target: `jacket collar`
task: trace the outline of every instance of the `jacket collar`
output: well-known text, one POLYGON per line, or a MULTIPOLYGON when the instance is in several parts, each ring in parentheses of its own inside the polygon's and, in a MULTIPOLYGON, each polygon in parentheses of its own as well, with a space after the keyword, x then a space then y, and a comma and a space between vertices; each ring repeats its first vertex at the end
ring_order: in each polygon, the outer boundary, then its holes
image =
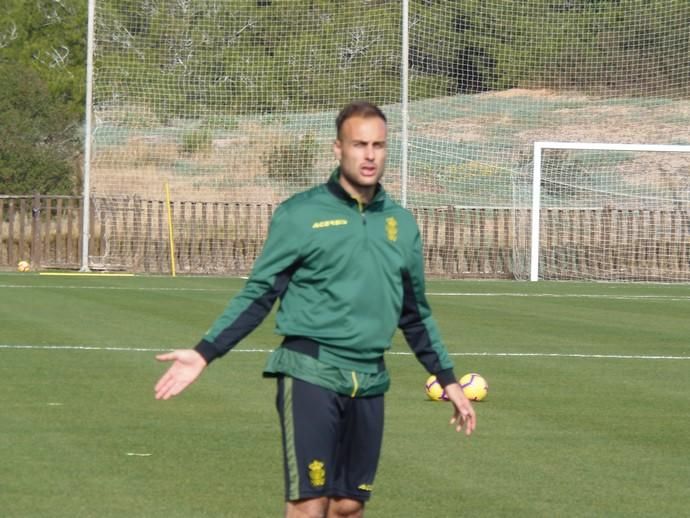
MULTIPOLYGON (((351 196, 342 186, 339 181, 340 175, 340 167, 336 167, 332 173, 326 185, 329 192, 337 198, 351 205, 359 205, 359 201, 351 196)), ((367 204, 363 206, 362 210, 367 209, 372 209, 381 205, 382 205, 386 195, 386 193, 381 183, 377 183, 375 193, 371 201, 367 204)))

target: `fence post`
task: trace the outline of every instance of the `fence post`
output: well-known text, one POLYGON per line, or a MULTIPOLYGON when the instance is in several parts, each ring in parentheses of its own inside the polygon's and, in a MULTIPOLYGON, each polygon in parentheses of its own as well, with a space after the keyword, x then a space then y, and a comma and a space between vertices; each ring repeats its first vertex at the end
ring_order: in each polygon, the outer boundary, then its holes
POLYGON ((30 256, 30 261, 33 268, 39 268, 41 263, 41 202, 39 193, 35 193, 33 198, 31 211, 32 219, 31 231, 32 233, 32 242, 30 256))

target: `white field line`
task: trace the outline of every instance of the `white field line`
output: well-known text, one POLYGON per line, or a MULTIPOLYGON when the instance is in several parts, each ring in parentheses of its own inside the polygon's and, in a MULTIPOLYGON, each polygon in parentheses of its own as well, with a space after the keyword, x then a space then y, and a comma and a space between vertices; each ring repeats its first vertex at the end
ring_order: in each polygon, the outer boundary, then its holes
MULTIPOLYGON (((690 356, 662 355, 640 355, 606 354, 558 353, 543 353, 535 352, 531 353, 505 352, 450 352, 450 356, 502 357, 521 358, 563 358, 641 360, 690 360, 690 356)), ((158 353, 171 351, 168 348, 123 347, 107 346, 72 345, 32 345, 10 344, 0 344, 0 349, 17 350, 88 351, 115 352, 135 352, 158 353)), ((274 349, 266 348, 249 348, 245 349, 233 349, 232 353, 271 353, 274 349)), ((385 355, 400 356, 413 356, 413 352, 398 352, 389 351, 385 355)))
POLYGON ((448 292, 427 292, 426 296, 455 297, 453 296, 472 297, 524 297, 567 298, 583 298, 600 299, 623 300, 654 300, 677 301, 690 301, 690 295, 685 296, 669 295, 624 295, 602 294, 560 294, 538 293, 470 293, 448 292))
MULTIPOLYGON (((490 292, 486 293, 464 292, 434 292, 426 292, 426 296, 451 297, 508 297, 527 298, 531 297, 540 298, 575 298, 621 300, 649 300, 654 301, 658 300, 671 301, 690 301, 690 295, 626 295, 604 294, 580 294, 526 293, 512 293, 490 292)), ((0 288, 23 289, 65 289, 98 290, 171 292, 221 292, 229 294, 239 292, 238 288, 202 288, 180 287, 142 287, 108 286, 49 285, 39 286, 12 284, 0 284, 0 288)))
POLYGON ((29 285, 24 285, 0 284, 0 288, 25 289, 68 289, 91 290, 96 290, 135 291, 174 291, 209 292, 222 292, 231 293, 239 291, 239 289, 225 288, 202 288, 180 287, 175 288, 171 287, 138 287, 116 286, 87 286, 65 285, 43 285, 39 286, 29 285))

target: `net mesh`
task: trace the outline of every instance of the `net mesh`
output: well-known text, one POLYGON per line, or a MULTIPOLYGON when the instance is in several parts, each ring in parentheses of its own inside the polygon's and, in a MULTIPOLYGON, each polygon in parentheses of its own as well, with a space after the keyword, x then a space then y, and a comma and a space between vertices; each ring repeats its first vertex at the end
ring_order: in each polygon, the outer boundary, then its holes
MULTIPOLYGON (((672 148, 662 152, 637 150, 603 149, 557 149, 558 143, 553 143, 554 148, 545 147, 541 153, 539 277, 545 279, 664 281, 689 281, 690 243, 687 238, 690 227, 690 146, 666 146, 672 148)), ((528 193, 531 187, 524 183, 520 191, 528 193)))
MULTIPOLYGON (((690 4, 679 0, 560 1, 410 1, 407 21, 403 1, 345 0, 231 0, 98 0, 96 4, 93 157, 91 167, 92 200, 103 245, 89 260, 93 268, 170 271, 168 226, 172 224, 178 272, 246 274, 259 250, 274 206, 292 193, 323 181, 335 164, 331 149, 336 111, 352 99, 368 99, 381 105, 389 118, 389 155, 384 183, 390 194, 413 210, 422 228, 428 274, 458 277, 520 277, 525 270, 528 200, 520 190, 531 171, 533 141, 540 140, 686 144, 689 123, 690 4), (403 55, 408 55, 408 128, 403 142, 403 55), (403 27, 409 27, 409 47, 403 50, 403 27), (164 197, 166 183, 170 193, 169 205, 164 197)), ((601 153, 586 163, 604 161, 614 160, 601 153)))

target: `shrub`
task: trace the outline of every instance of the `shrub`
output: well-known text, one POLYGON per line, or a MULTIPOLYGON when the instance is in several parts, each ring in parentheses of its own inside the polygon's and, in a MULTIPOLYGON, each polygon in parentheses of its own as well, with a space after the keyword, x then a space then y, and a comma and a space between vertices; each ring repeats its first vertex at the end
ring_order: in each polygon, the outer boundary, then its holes
POLYGON ((297 179, 306 177, 314 168, 316 157, 317 146, 315 137, 312 133, 308 133, 300 137, 293 137, 286 142, 278 145, 269 152, 265 154, 262 161, 267 169, 267 174, 269 178, 278 182, 283 183, 294 184, 297 179))

